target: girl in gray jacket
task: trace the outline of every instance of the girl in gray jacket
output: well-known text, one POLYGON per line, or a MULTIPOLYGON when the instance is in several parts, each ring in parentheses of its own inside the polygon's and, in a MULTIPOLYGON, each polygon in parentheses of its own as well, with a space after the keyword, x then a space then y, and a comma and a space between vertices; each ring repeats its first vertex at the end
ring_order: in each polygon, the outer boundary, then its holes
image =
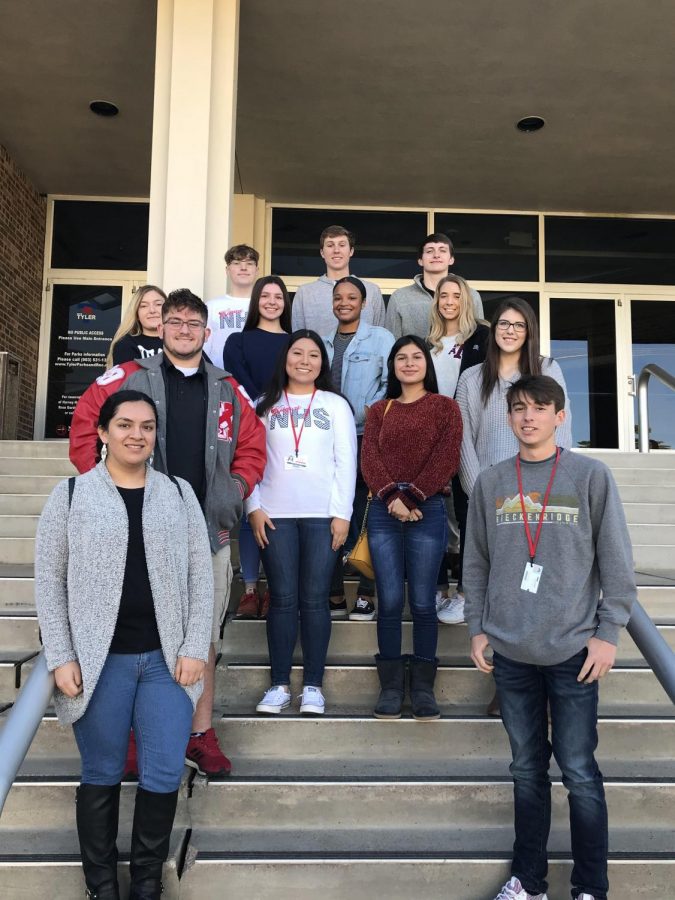
POLYGON ((101 408, 98 428, 102 458, 96 467, 78 478, 60 482, 47 500, 37 531, 35 570, 36 602, 48 668, 56 675, 55 707, 61 723, 72 724, 82 760, 82 774, 76 801, 77 826, 88 898, 119 900, 116 843, 120 788, 130 730, 133 725, 138 747, 139 773, 130 855, 131 900, 155 900, 160 897, 162 863, 166 859, 194 706, 202 690, 202 678, 210 641, 213 595, 210 549, 204 516, 189 483, 163 475, 148 465, 155 443, 157 415, 152 399, 139 391, 121 390, 110 396, 101 408))

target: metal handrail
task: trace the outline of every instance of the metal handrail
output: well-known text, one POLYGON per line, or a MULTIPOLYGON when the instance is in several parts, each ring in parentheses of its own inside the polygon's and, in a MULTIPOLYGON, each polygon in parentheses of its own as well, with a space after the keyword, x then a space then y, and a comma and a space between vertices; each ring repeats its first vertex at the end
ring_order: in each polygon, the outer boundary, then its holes
POLYGON ((648 364, 641 370, 638 380, 637 392, 638 398, 638 444, 639 452, 649 453, 649 424, 648 401, 648 388, 649 380, 652 375, 666 386, 675 391, 675 377, 662 368, 655 364, 648 364))
POLYGON ((636 600, 632 609, 630 621, 627 626, 627 630, 641 653, 671 700, 675 705, 675 653, 666 641, 640 602, 636 600))
POLYGON ((19 693, 6 718, 0 737, 0 815, 2 812, 6 798, 38 729, 53 694, 55 685, 53 672, 48 671, 43 649, 36 658, 32 671, 19 693))

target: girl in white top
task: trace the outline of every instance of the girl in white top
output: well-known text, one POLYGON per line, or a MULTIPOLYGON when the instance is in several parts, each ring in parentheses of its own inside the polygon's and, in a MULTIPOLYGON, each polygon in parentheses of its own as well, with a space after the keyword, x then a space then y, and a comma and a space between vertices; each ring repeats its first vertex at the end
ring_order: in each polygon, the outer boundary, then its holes
POLYGON ((312 331, 301 330, 292 333, 286 353, 282 353, 270 386, 258 404, 258 414, 263 418, 267 433, 267 463, 263 479, 245 504, 249 523, 261 551, 270 591, 270 608, 267 620, 272 685, 256 708, 259 713, 275 714, 290 705, 290 673, 300 614, 304 677, 300 713, 323 714, 325 705, 321 689, 332 621, 327 601, 334 562, 347 537, 356 481, 356 432, 350 404, 333 388, 327 354, 320 336, 312 331))

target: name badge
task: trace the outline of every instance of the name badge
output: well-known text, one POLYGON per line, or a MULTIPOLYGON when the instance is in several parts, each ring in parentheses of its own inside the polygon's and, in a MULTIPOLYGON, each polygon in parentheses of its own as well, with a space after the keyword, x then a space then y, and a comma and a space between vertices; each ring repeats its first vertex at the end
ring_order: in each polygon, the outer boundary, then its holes
POLYGON ((301 455, 295 456, 295 454, 290 454, 284 458, 284 464, 285 470, 306 470, 308 466, 308 457, 301 455))
POLYGON ((539 584, 543 570, 542 566, 537 564, 527 562, 525 568, 521 584, 521 590, 527 591, 536 594, 538 591, 539 584))

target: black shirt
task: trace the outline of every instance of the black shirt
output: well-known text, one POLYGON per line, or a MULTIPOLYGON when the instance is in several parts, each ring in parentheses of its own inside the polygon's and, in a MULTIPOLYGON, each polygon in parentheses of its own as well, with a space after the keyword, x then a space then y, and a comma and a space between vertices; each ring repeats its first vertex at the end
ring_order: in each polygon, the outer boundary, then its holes
POLYGON ((161 368, 165 383, 167 408, 166 438, 167 452, 167 471, 169 475, 181 477, 190 483, 202 507, 204 503, 206 488, 205 454, 207 398, 207 378, 203 358, 196 373, 187 377, 164 356, 161 368))
POLYGON ((122 363, 154 356, 162 351, 163 343, 162 338, 155 336, 138 335, 134 336, 127 334, 116 343, 113 349, 112 360, 114 366, 122 363))
POLYGON ((123 586, 118 617, 110 649, 110 653, 142 653, 160 649, 161 643, 155 615, 153 597, 149 580, 142 529, 142 513, 144 494, 144 488, 125 488, 117 487, 126 507, 129 523, 129 534, 123 586))

